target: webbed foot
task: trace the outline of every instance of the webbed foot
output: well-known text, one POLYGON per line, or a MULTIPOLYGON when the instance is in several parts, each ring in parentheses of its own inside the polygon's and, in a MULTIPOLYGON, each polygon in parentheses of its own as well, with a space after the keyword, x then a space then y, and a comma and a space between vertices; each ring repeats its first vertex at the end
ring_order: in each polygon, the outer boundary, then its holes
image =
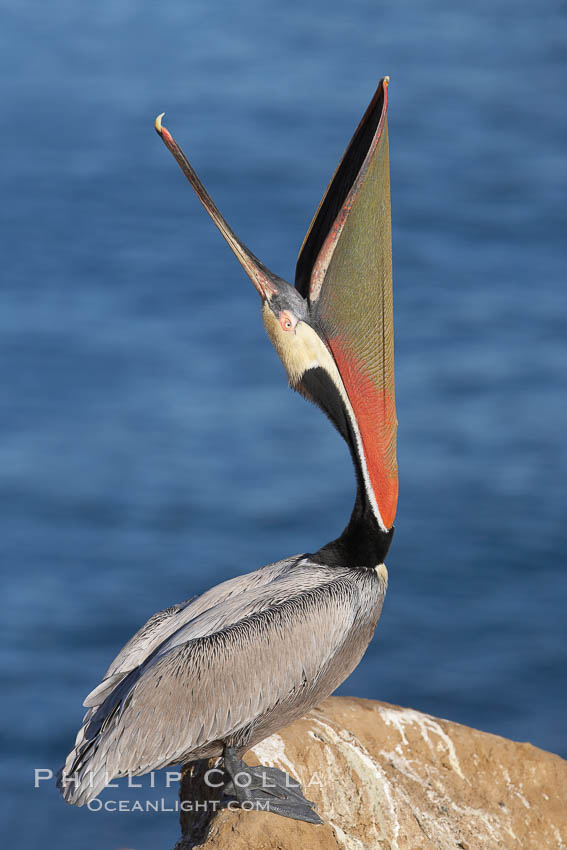
POLYGON ((315 804, 305 798, 301 789, 301 785, 283 771, 276 768, 262 766, 250 767, 236 756, 234 749, 226 748, 224 754, 225 767, 229 780, 224 789, 224 793, 235 797, 242 808, 273 812, 282 816, 321 825, 323 822, 314 809, 315 804))

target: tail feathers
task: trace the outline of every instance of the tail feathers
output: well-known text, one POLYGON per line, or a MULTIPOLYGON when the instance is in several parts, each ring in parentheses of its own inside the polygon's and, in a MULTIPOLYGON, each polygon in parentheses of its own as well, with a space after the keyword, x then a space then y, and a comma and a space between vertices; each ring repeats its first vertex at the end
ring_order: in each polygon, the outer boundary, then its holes
POLYGON ((100 705, 91 707, 85 714, 82 725, 77 734, 75 745, 57 776, 57 785, 66 801, 71 804, 81 806, 93 800, 112 779, 121 774, 120 767, 117 763, 117 737, 120 733, 119 724, 122 709, 129 701, 128 695, 138 676, 137 670, 118 680, 115 688, 109 693, 100 705))
POLYGON ((77 806, 81 806, 96 798, 103 789, 114 777, 107 774, 105 752, 103 758, 100 750, 96 745, 95 741, 91 741, 85 746, 73 749, 57 776, 57 785, 66 802, 77 806))

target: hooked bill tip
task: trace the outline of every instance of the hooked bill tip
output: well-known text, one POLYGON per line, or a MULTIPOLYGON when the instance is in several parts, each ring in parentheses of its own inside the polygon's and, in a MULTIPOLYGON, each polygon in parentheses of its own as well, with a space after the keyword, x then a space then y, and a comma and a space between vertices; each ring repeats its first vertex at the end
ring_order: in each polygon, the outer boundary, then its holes
POLYGON ((154 123, 155 128, 157 132, 161 135, 162 131, 162 119, 165 114, 165 112, 163 112, 157 116, 154 123))

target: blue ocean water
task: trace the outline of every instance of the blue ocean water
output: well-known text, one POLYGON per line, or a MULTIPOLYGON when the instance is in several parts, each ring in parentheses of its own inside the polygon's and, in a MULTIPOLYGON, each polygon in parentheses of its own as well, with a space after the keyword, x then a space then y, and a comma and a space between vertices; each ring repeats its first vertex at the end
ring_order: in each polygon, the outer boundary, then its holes
POLYGON ((0 782, 6 846, 34 847, 48 835, 59 850, 83 847, 168 848, 178 831, 176 814, 92 813, 66 806, 49 781, 34 789, 34 768, 58 768, 73 742, 85 697, 123 643, 151 613, 217 582, 292 553, 312 550, 340 532, 349 514, 355 488, 347 450, 323 416, 292 393, 260 322, 258 298, 151 127, 161 110, 233 228, 274 272, 292 280, 296 255, 311 216, 380 76, 390 74, 390 140, 394 250, 400 499, 395 540, 388 560, 390 586, 381 622, 365 658, 340 692, 400 703, 567 755, 565 728, 567 643, 566 504, 567 448, 565 178, 566 5, 556 0, 537 6, 501 0, 457 6, 447 0, 329 3, 207 2, 101 0, 96 4, 3 2, 1 34, 3 141, 1 166, 3 256, 0 322, 0 375, 4 405, 0 425, 0 470, 3 609, 0 655, 3 684, 0 782))

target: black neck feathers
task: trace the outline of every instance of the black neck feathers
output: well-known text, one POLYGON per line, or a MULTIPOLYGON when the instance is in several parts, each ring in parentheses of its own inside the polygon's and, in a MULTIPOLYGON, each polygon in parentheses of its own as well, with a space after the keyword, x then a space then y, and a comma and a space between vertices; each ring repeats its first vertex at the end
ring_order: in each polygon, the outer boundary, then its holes
POLYGON ((349 523, 339 538, 327 544, 310 556, 314 562, 327 566, 358 567, 373 568, 384 562, 390 547, 394 533, 394 526, 386 533, 380 528, 365 498, 361 498, 361 490, 359 486, 355 505, 349 523))
POLYGON ((348 524, 339 538, 327 544, 310 556, 316 563, 329 566, 364 567, 373 568, 384 561, 390 547, 394 532, 393 526, 388 532, 381 529, 372 510, 366 492, 360 460, 351 423, 340 394, 331 377, 322 367, 307 369, 303 376, 298 389, 305 397, 314 402, 322 409, 345 440, 349 447, 357 478, 357 494, 355 504, 348 524))

